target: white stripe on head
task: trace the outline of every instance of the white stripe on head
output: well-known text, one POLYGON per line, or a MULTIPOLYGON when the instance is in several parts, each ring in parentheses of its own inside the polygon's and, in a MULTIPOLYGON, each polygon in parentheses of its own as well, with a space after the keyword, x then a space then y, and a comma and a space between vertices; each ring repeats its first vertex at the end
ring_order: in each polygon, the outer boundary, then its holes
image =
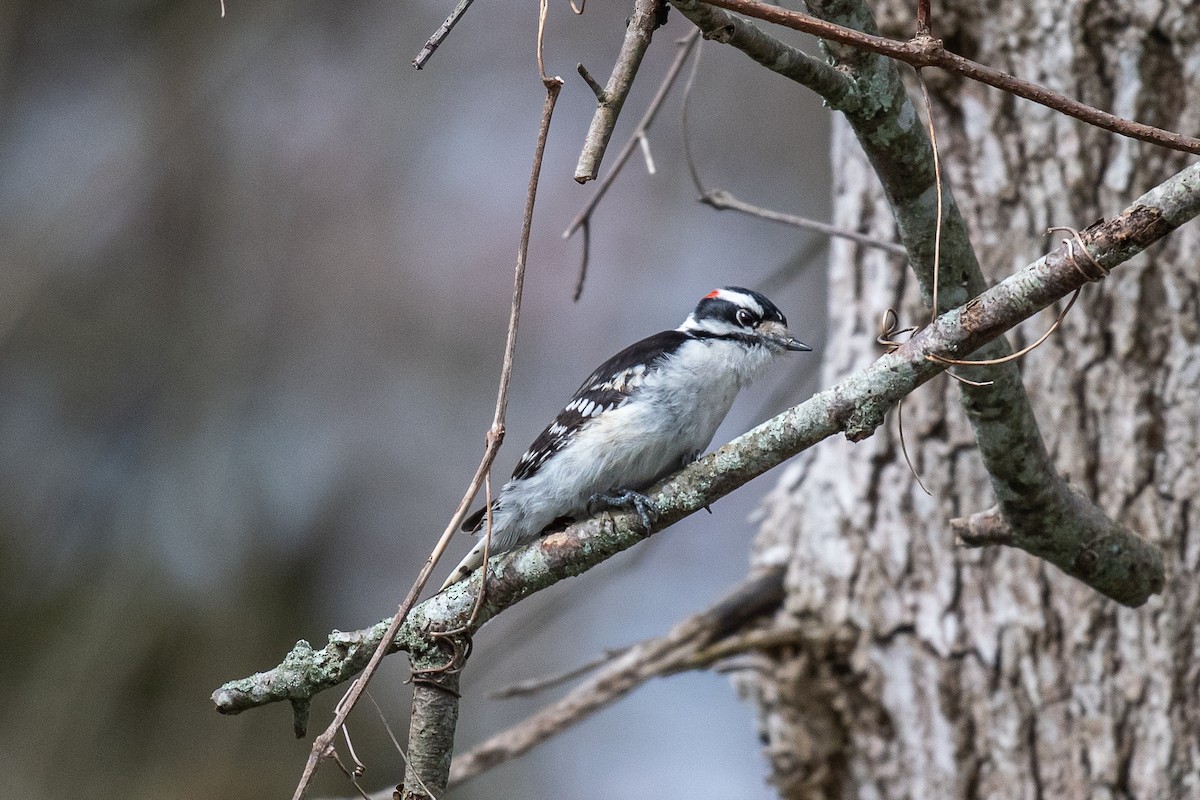
POLYGON ((753 311, 756 315, 761 317, 765 311, 762 306, 755 297, 746 292, 729 287, 724 287, 715 290, 705 297, 724 300, 732 303, 736 305, 748 308, 753 311))

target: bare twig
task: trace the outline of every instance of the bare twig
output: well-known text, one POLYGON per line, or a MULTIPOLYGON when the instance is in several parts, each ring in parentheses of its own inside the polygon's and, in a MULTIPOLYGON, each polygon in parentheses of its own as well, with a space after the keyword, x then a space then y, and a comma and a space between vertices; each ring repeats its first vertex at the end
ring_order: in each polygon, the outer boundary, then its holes
MULTIPOLYGON (((406 751, 399 741, 388 721, 382 709, 368 690, 365 694, 374 707, 383 726, 398 753, 408 769, 410 762, 406 751)), ((422 783, 420 788, 433 800, 438 800, 422 783)), ((392 796, 389 792, 386 796, 389 800, 392 796)))
POLYGON ((590 221, 594 211, 636 148, 639 140, 645 138, 689 54, 699 40, 699 31, 692 31, 679 42, 680 47, 672 63, 632 135, 623 147, 609 172, 598 184, 592 196, 563 233, 563 239, 569 238, 576 230, 583 229, 584 239, 582 260, 574 297, 576 303, 581 296, 588 265, 589 249, 590 221))
POLYGON ((679 48, 675 58, 666 73, 633 133, 623 147, 609 172, 598 184, 592 196, 562 234, 564 239, 568 238, 588 221, 597 206, 637 147, 638 139, 647 135, 659 111, 676 80, 687 58, 700 38, 698 31, 693 31, 678 42, 679 48))
MULTIPOLYGON (((1125 136, 1183 152, 1200 154, 1200 140, 1120 117, 945 50, 941 41, 928 36, 918 36, 907 43, 855 30, 808 15, 753 0, 705 0, 708 4, 861 49, 890 57, 917 67, 938 67, 1045 106, 1097 127, 1125 136)), ((673 4, 682 10, 696 5, 699 0, 673 0, 673 4)))
MULTIPOLYGON (((503 421, 515 342, 516 322, 519 318, 519 296, 515 296, 510 317, 510 326, 502 371, 501 386, 492 426, 486 434, 484 455, 468 488, 446 528, 422 567, 416 580, 374 648, 371 658, 363 669, 362 677, 353 684, 337 708, 330 724, 314 741, 302 775, 293 795, 293 800, 299 800, 305 793, 321 761, 334 753, 333 740, 387 653, 391 651, 394 638, 425 586, 431 573, 452 537, 465 517, 488 472, 503 439, 504 427, 503 421)), ((298 714, 307 713, 307 701, 294 701, 298 714)), ((303 727, 297 723, 297 735, 303 735, 303 727)))
POLYGON ((598 101, 602 100, 604 96, 604 89, 582 63, 577 63, 577 71, 591 90, 598 101))
POLYGON ((701 194, 699 201, 717 210, 733 210, 750 215, 816 232, 831 237, 842 238, 853 241, 866 247, 881 249, 894 255, 906 256, 907 252, 901 245, 876 239, 864 234, 826 223, 780 212, 746 203, 724 189, 714 189, 701 194))
POLYGON ((455 7, 441 25, 429 38, 412 63, 417 70, 422 69, 429 59, 457 24, 473 2, 473 0, 460 0, 455 7))
POLYGON ((587 134, 575 173, 575 180, 581 184, 596 179, 602 159, 635 76, 652 38, 653 31, 661 25, 664 0, 636 0, 633 13, 628 21, 623 44, 606 87, 597 97, 597 107, 587 134))
POLYGON ((682 121, 684 152, 690 176, 700 201, 717 210, 733 210, 750 215, 816 232, 827 236, 844 238, 869 247, 879 248, 896 255, 906 256, 907 252, 900 244, 886 243, 863 234, 826 223, 767 209, 744 202, 725 190, 721 189, 708 190, 703 183, 692 148, 690 125, 690 101, 699 63, 699 50, 685 85, 682 107, 682 121))
POLYGON ((590 231, 590 218, 583 220, 581 225, 582 235, 581 261, 578 275, 572 299, 576 303, 580 300, 586 280, 590 257, 591 232, 590 231))

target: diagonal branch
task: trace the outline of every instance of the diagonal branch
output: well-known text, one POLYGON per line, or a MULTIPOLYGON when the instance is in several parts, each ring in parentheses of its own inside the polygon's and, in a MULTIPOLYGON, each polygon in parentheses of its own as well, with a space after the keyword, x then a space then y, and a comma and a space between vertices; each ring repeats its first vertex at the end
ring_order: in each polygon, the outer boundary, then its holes
POLYGON ((446 19, 430 37, 412 62, 413 66, 418 70, 422 69, 438 48, 458 23, 473 2, 473 0, 459 0, 446 19))
POLYGON ((717 210, 732 210, 760 218, 817 232, 830 237, 846 239, 867 247, 880 249, 893 255, 906 256, 907 252, 903 246, 890 242, 886 242, 862 233, 819 221, 780 212, 756 206, 741 200, 726 190, 714 189, 703 193, 699 201, 717 210))
MULTIPOLYGON (((604 514, 492 559, 485 600, 473 622, 475 628, 518 601, 566 577, 576 575, 719 499, 744 483, 839 431, 855 442, 870 436, 892 405, 946 368, 932 357, 964 357, 1088 282, 1073 260, 1073 250, 1064 246, 1041 258, 964 305, 943 314, 912 339, 841 382, 750 431, 656 486, 650 493, 660 515, 651 530, 643 527, 636 513, 604 514)), ((301 641, 278 668, 224 684, 212 697, 219 712, 232 714, 278 701, 307 702, 312 696, 347 679, 360 669, 387 627, 386 621, 354 634, 336 634, 320 652, 301 641)), ((1158 548, 1123 529, 1114 528, 1099 548, 1086 527, 1064 531, 1071 544, 1045 553, 1034 540, 1019 545, 1124 605, 1139 606, 1163 586, 1163 556, 1158 548)), ((1118 217, 1092 226, 1081 237, 1095 261, 1108 270, 1119 265, 1200 213, 1200 165, 1192 165, 1137 200, 1118 217)), ((429 631, 452 629, 470 623, 481 576, 477 573, 415 607, 388 650, 429 653, 429 631)))
POLYGON ((575 173, 575 180, 582 184, 596 178, 606 149, 638 69, 651 41, 653 32, 664 23, 666 11, 665 0, 636 0, 633 14, 629 18, 622 46, 606 87, 597 96, 597 107, 587 134, 575 173))
MULTIPOLYGON (((458 669, 446 669, 441 666, 446 660, 435 640, 427 639, 424 647, 409 649, 410 661, 413 671, 413 701, 410 722, 409 753, 406 765, 403 799, 434 798, 444 789, 452 751, 458 711, 458 669)), ((502 438, 516 331, 518 326, 534 207, 550 123, 563 83, 560 78, 543 78, 546 93, 527 190, 521 237, 514 277, 514 291, 505 356, 493 426, 488 438, 502 438)), ((485 596, 477 591, 477 598, 470 603, 466 625, 474 625, 475 612, 482 604, 485 596)), ((392 637, 384 636, 373 658, 378 659, 385 649, 383 643, 392 637)), ((541 7, 543 23, 546 6, 543 1, 541 7)), ((450 663, 458 662, 457 649, 450 663)), ((539 35, 539 57, 542 48, 539 35)))

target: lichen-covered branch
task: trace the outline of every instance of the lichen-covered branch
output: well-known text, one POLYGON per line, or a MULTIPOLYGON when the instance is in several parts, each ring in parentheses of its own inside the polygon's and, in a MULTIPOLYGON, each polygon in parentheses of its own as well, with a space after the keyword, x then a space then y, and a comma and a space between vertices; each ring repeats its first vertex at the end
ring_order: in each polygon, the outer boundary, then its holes
MULTIPOLYGON (((459 676, 458 671, 447 671, 430 680, 414 680, 409 742, 404 783, 400 790, 400 800, 434 800, 443 796, 450 769, 458 714, 459 676)), ((436 668, 436 663, 414 663, 414 669, 436 668)))
MULTIPOLYGON (((578 574, 702 508, 819 441, 841 432, 854 442, 867 437, 881 424, 888 409, 945 368, 931 357, 963 358, 1087 282, 1066 244, 958 308, 946 312, 908 342, 830 388, 762 424, 656 486, 649 492, 660 513, 652 529, 644 528, 635 513, 603 514, 490 560, 486 599, 473 619, 472 612, 480 581, 479 572, 415 607, 394 641, 394 648, 406 650, 417 660, 437 651, 429 632, 466 627, 466 636, 504 609, 561 579, 578 574)), ((1135 607, 1161 589, 1163 580, 1162 554, 1157 547, 1114 525, 1099 548, 1085 518, 1076 526, 1063 517, 1052 547, 1035 540, 1017 544, 1121 603, 1135 607)), ((274 670, 227 683, 212 695, 219 712, 234 713, 280 700, 303 704, 318 692, 347 679, 384 632, 386 622, 356 634, 335 634, 325 648, 316 652, 304 641, 274 670)), ((1200 165, 1192 165, 1139 199, 1118 217, 1092 226, 1082 236, 1093 258, 1106 269, 1113 268, 1200 213, 1200 165)))

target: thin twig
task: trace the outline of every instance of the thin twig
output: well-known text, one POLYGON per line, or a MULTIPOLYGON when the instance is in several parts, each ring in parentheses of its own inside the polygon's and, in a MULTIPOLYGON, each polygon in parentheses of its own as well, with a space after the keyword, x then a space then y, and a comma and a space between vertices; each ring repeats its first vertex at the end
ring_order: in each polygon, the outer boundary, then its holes
POLYGON ((417 70, 421 69, 457 24, 473 2, 473 0, 459 0, 458 3, 441 25, 429 38, 412 63, 417 70))
POLYGON ((572 300, 577 303, 580 300, 586 280, 588 267, 590 260, 590 244, 591 240, 590 223, 590 217, 582 222, 581 226, 582 234, 581 263, 572 300))
POLYGON ((574 177, 577 182, 584 183, 595 179, 618 118, 642 60, 650 44, 653 32, 662 22, 661 11, 664 0, 635 0, 634 11, 628 21, 622 46, 610 77, 601 95, 597 97, 597 107, 585 139, 574 177))
POLYGON ((925 494, 932 497, 932 493, 926 487, 920 477, 912 462, 908 452, 905 440, 902 414, 903 400, 897 401, 897 420, 899 440, 903 457, 913 477, 916 481, 918 485, 925 494))
POLYGON ((604 89, 587 69, 583 63, 577 63, 577 70, 578 73, 592 91, 597 101, 602 101, 604 94, 604 89))
POLYGON ((370 796, 364 791, 357 781, 356 775, 345 766, 338 755, 334 753, 331 758, 342 772, 350 781, 359 794, 359 797, 363 800, 371 800, 370 796))
MULTIPOLYGON (((548 5, 547 0, 539 0, 539 13, 536 43, 536 59, 540 78, 544 86, 549 89, 552 79, 549 78, 545 70, 544 61, 544 45, 545 27, 548 11, 548 5)), ((561 79, 557 78, 552 80, 557 80, 561 85, 561 79)))
MULTIPOLYGON (((685 84, 681 104, 681 125, 685 159, 693 185, 698 197, 703 197, 706 193, 706 189, 700 176, 696 158, 692 148, 692 140, 690 122, 691 98, 698 74, 702 51, 702 47, 698 47, 685 84)), ((702 27, 697 31, 704 31, 702 27)))
MULTIPOLYGON (((376 710, 381 722, 382 723, 396 750, 407 767, 411 764, 405 748, 400 743, 394 732, 388 722, 380 706, 374 699, 369 691, 365 693, 376 710)), ((430 798, 430 800, 437 800, 433 793, 428 790, 419 776, 414 773, 422 789, 430 798)))
POLYGON ((333 754, 333 739, 354 707, 366 686, 391 648, 393 640, 426 584, 431 573, 468 511, 486 476, 503 440, 503 420, 512 365, 512 353, 515 348, 516 321, 519 317, 519 296, 514 296, 501 379, 501 387, 493 423, 485 438, 485 452, 468 488, 446 528, 422 567, 416 580, 379 641, 359 680, 354 683, 338 707, 330 724, 314 741, 302 775, 293 795, 293 800, 300 800, 305 793, 321 761, 333 754))
MULTIPOLYGON (((866 33, 825 21, 809 15, 754 0, 705 0, 708 4, 864 50, 881 54, 917 67, 938 67, 1045 106, 1094 126, 1125 136, 1183 152, 1200 154, 1200 140, 1120 117, 945 50, 941 41, 930 37, 920 37, 904 42, 866 33)), ((696 0, 680 1, 676 5, 693 7, 696 0)))
POLYGON ((685 159, 694 187, 701 202, 717 210, 733 210, 777 222, 817 232, 827 236, 845 238, 865 246, 879 248, 896 255, 906 256, 907 252, 900 244, 886 243, 855 231, 851 231, 829 224, 752 205, 737 198, 728 191, 721 189, 708 190, 703 183, 692 148, 690 125, 690 101, 700 61, 699 48, 684 88, 681 115, 681 120, 685 159))
POLYGON ((715 189, 701 194, 699 201, 717 210, 734 210, 742 213, 812 231, 831 237, 842 238, 855 242, 864 246, 883 250, 894 255, 906 256, 907 252, 901 245, 882 241, 861 233, 826 223, 780 212, 746 203, 724 189, 715 189))

